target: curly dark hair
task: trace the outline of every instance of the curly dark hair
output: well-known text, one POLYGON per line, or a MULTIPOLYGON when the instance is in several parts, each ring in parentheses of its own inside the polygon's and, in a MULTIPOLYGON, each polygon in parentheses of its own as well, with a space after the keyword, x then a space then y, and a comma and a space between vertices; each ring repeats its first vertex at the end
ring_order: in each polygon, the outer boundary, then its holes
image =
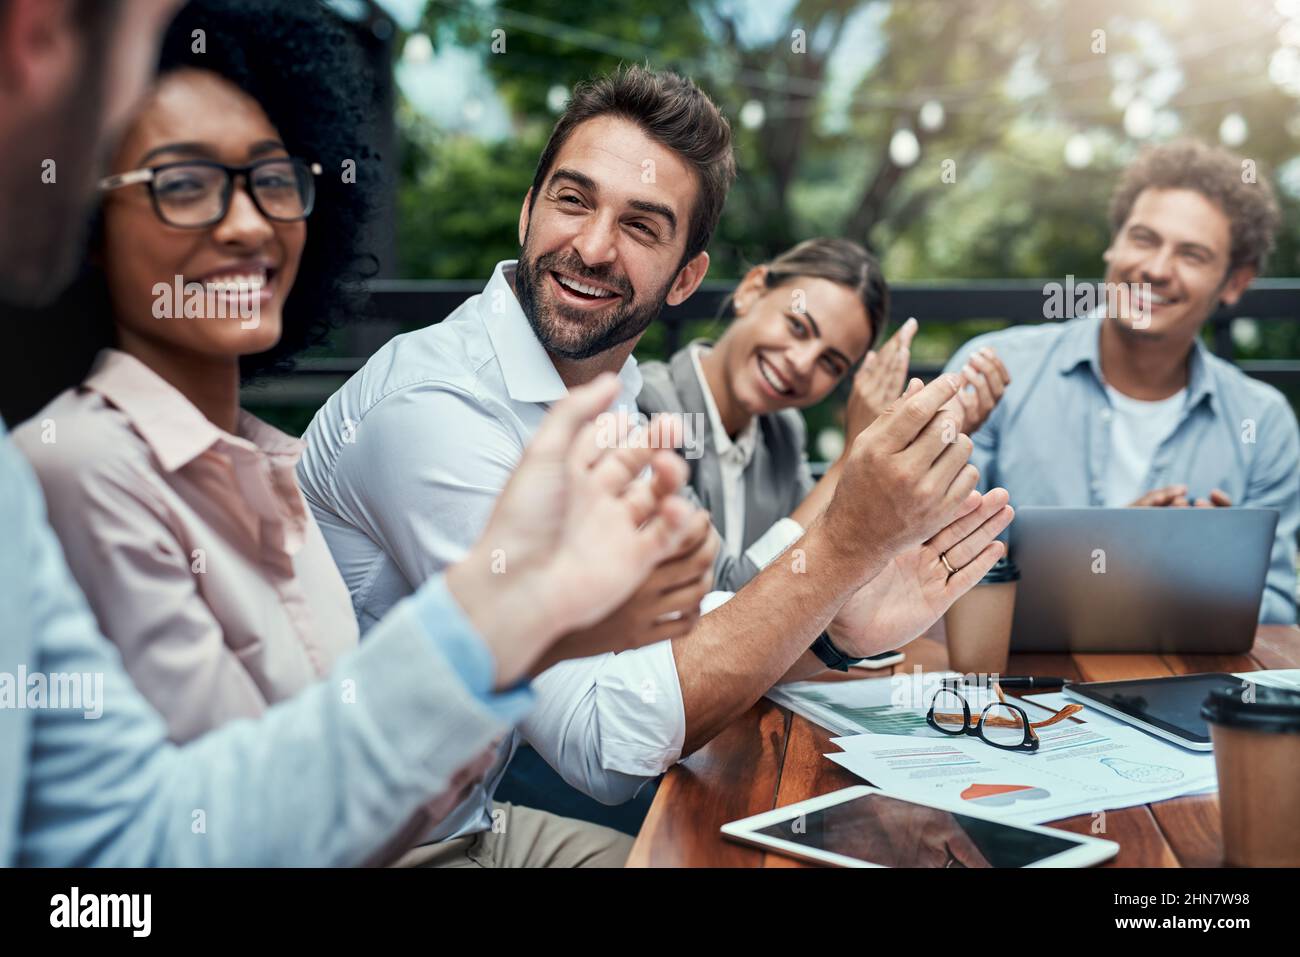
MULTIPOLYGON (((161 45, 158 75, 189 67, 217 73, 257 101, 280 134, 290 153, 320 163, 324 172, 316 178, 316 201, 295 283, 285 305, 282 335, 275 348, 241 358, 241 378, 246 382, 258 376, 289 371, 298 353, 325 340, 332 329, 358 314, 363 304, 363 281, 377 273, 378 260, 362 248, 377 193, 378 155, 364 143, 377 91, 357 45, 336 16, 318 0, 190 0, 170 26, 161 45), (343 182, 343 161, 356 161, 355 182, 343 182), (203 30, 203 52, 195 52, 195 30, 203 30)), ((11 425, 35 413, 57 393, 84 380, 98 350, 113 343, 113 322, 105 277, 92 259, 103 227, 96 213, 86 260, 76 283, 51 307, 26 312, 16 325, 18 350, 7 357, 0 411, 11 425)))
POLYGON ((1183 189, 1195 191, 1219 207, 1230 220, 1230 270, 1242 266, 1251 266, 1262 273, 1274 244, 1281 217, 1274 190, 1262 172, 1249 167, 1252 176, 1247 176, 1247 160, 1225 149, 1190 139, 1183 139, 1146 148, 1124 172, 1111 197, 1109 215, 1112 232, 1118 232, 1126 221, 1138 196, 1146 189, 1183 189))

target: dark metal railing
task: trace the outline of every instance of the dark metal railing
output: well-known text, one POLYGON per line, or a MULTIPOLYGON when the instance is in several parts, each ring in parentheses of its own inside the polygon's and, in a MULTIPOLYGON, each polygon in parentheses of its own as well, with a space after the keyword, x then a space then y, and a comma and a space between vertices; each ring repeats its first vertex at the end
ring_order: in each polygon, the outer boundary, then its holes
MULTIPOLYGON (((258 405, 319 405, 378 348, 398 333, 440 321, 483 286, 477 282, 384 280, 373 282, 367 314, 334 336, 333 355, 302 359, 293 375, 258 384, 245 391, 245 401, 258 405)), ((1011 325, 1044 321, 1045 285, 1059 280, 975 280, 950 283, 900 283, 891 287, 891 312, 895 322, 915 315, 924 325, 982 320, 999 321, 1011 325)), ((1235 361, 1231 326, 1234 319, 1249 318, 1264 322, 1293 322, 1300 318, 1300 278, 1257 280, 1234 307, 1220 310, 1210 321, 1209 335, 1212 351, 1230 361, 1235 361)), ((715 318, 734 283, 716 282, 706 284, 684 304, 666 308, 660 318, 664 354, 670 354, 682 344, 685 325, 715 318)), ((1300 357, 1237 362, 1247 374, 1281 387, 1300 387, 1300 357)), ((942 365, 919 362, 912 366, 912 373, 927 378, 937 373, 942 365)))

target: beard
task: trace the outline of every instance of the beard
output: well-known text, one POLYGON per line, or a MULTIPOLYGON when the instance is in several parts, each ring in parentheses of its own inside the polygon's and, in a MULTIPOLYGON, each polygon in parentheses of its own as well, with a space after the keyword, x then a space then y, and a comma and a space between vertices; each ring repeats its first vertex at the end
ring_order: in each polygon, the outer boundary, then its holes
POLYGON ((640 302, 626 277, 614 274, 612 268, 592 269, 575 254, 548 253, 534 260, 529 254, 526 238, 516 270, 515 291, 520 305, 540 343, 552 357, 570 360, 590 359, 641 335, 661 312, 672 284, 673 277, 654 295, 640 302), (621 302, 605 314, 597 315, 554 302, 546 279, 552 269, 616 290, 622 297, 621 302))

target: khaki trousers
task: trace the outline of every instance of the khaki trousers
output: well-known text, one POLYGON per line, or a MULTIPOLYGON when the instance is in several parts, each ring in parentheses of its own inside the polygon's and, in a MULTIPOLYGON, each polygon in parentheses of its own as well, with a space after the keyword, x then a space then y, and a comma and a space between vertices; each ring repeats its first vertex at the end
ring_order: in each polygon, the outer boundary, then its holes
POLYGON ((623 867, 634 840, 625 834, 606 827, 508 803, 493 802, 492 830, 414 848, 393 865, 397 867, 525 868, 546 867, 623 867))

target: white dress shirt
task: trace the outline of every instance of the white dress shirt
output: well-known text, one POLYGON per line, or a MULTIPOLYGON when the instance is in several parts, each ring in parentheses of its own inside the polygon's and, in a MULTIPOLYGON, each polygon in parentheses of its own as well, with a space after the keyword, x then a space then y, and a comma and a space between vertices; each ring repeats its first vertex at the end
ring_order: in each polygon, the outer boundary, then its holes
MULTIPOLYGON (((754 415, 733 441, 724 426, 709 384, 702 368, 700 358, 707 350, 700 346, 693 346, 690 353, 693 366, 703 394, 722 479, 724 514, 724 528, 722 532, 725 547, 732 556, 739 556, 742 551, 745 523, 745 498, 744 475, 754 455, 759 420, 754 415)), ((792 537, 797 538, 802 532, 801 528, 792 537)))
MULTIPOLYGON (((298 470, 300 485, 346 582, 363 636, 393 605, 466 553, 483 529, 495 501, 551 403, 565 396, 567 390, 512 292, 514 261, 499 263, 482 293, 470 298, 442 322, 392 339, 319 410, 305 434, 306 448, 298 470)), ((521 733, 570 784, 606 803, 622 803, 680 758, 685 732, 684 708, 671 643, 663 642, 645 648, 561 663, 534 679, 535 707, 528 719, 502 743, 497 763, 471 794, 430 836, 437 841, 490 828, 490 800, 521 733)), ((616 405, 633 411, 642 378, 630 356, 620 373, 622 393, 616 405)))

